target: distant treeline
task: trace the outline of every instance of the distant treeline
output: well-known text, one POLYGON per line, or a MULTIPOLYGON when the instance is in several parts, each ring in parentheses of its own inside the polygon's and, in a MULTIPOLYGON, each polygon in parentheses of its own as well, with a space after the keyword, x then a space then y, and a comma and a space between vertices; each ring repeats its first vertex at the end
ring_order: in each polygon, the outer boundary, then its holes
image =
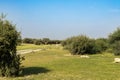
POLYGON ((25 38, 20 41, 23 43, 25 43, 38 45, 45 44, 45 45, 52 44, 60 44, 61 42, 61 40, 50 40, 49 38, 37 39, 29 38, 25 38))

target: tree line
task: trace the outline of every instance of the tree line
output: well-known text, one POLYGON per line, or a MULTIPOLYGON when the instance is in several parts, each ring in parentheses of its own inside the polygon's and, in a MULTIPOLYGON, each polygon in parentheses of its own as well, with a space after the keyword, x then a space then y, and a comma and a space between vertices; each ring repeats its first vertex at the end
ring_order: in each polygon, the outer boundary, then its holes
POLYGON ((107 38, 96 38, 98 39, 91 38, 85 35, 74 36, 66 39, 64 40, 51 40, 48 38, 39 39, 27 38, 21 39, 23 40, 18 39, 19 41, 19 42, 38 45, 45 44, 43 45, 54 44, 61 44, 64 48, 65 49, 69 50, 72 53, 70 54, 76 55, 91 54, 101 53, 105 51, 113 53, 116 55, 120 55, 120 28, 117 28, 116 30, 109 34, 107 38))
POLYGON ((115 54, 113 55, 120 55, 120 28, 116 28, 118 29, 108 35, 108 38, 97 38, 99 39, 89 38, 89 37, 85 35, 81 35, 68 38, 61 43, 63 47, 71 52, 71 54, 76 55, 91 54, 101 53, 105 51, 111 52, 115 54))
POLYGON ((61 40, 50 40, 49 38, 37 39, 29 38, 25 38, 20 41, 23 43, 25 43, 38 45, 45 44, 43 45, 54 44, 60 44, 61 42, 61 40))

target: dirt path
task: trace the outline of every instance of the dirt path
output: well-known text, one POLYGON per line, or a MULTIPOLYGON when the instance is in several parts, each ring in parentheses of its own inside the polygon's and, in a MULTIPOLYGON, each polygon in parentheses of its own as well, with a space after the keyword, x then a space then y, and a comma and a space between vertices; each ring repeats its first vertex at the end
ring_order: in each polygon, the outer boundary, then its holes
POLYGON ((18 49, 17 54, 24 54, 34 52, 41 51, 43 49, 34 49, 36 50, 31 49, 27 49, 25 50, 19 50, 18 49))

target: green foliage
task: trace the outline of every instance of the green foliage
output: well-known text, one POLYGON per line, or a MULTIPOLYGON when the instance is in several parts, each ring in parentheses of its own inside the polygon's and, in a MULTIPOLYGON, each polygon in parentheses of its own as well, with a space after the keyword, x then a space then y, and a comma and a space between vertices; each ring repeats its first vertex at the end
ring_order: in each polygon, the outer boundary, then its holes
POLYGON ((109 35, 109 40, 110 44, 114 44, 116 41, 120 41, 120 28, 116 28, 118 29, 109 35))
POLYGON ((120 55, 120 48, 119 50, 120 46, 120 28, 117 28, 117 30, 110 34, 109 37, 109 42, 111 46, 112 50, 113 48, 114 55, 120 55))
POLYGON ((21 45, 22 44, 22 40, 21 33, 19 31, 18 34, 17 45, 21 45))
POLYGON ((34 39, 34 44, 37 45, 43 44, 43 41, 40 39, 36 39, 35 41, 34 39))
POLYGON ((114 55, 117 55, 115 56, 120 55, 120 41, 116 41, 113 45, 114 55))
POLYGON ((60 44, 62 42, 59 40, 51 40, 47 43, 50 44, 60 44))
POLYGON ((35 45, 46 44, 44 45, 53 44, 60 44, 62 42, 59 40, 51 40, 48 38, 45 38, 41 39, 34 39, 34 43, 35 45))
MULTIPOLYGON (((45 44, 43 45, 54 44, 60 44, 62 42, 59 40, 50 40, 49 38, 37 39, 28 38, 24 38, 23 41, 23 43, 33 44, 38 45, 45 44)), ((20 36, 18 41, 20 42, 21 39, 20 36)))
POLYGON ((96 50, 94 46, 95 46, 95 40, 89 38, 89 37, 82 35, 80 36, 73 37, 66 39, 68 40, 63 41, 62 44, 65 48, 66 49, 68 49, 71 53, 71 54, 75 55, 78 54, 76 55, 82 54, 80 55, 87 54, 92 54, 96 53, 97 50, 96 50))
POLYGON ((27 43, 32 44, 34 43, 34 40, 31 38, 24 38, 23 41, 23 43, 27 43))
POLYGON ((99 53, 106 50, 108 47, 108 40, 103 38, 98 39, 94 40, 95 39, 90 39, 89 37, 82 35, 80 36, 72 37, 67 39, 61 43, 62 45, 63 47, 64 45, 64 48, 69 50, 73 55, 78 54, 92 54, 99 53))
POLYGON ((17 55, 16 52, 16 48, 17 44, 18 36, 19 35, 15 28, 15 25, 11 24, 8 20, 5 20, 2 16, 0 19, 0 76, 7 76, 5 77, 12 76, 17 76, 19 75, 21 71, 21 66, 20 68, 21 63, 21 59, 20 55, 17 55))
POLYGON ((42 39, 44 44, 47 45, 49 43, 50 39, 48 38, 44 38, 42 39))
POLYGON ((100 39, 96 39, 95 42, 95 47, 97 51, 98 52, 102 52, 106 50, 107 48, 108 50, 108 40, 104 38, 98 38, 100 39))

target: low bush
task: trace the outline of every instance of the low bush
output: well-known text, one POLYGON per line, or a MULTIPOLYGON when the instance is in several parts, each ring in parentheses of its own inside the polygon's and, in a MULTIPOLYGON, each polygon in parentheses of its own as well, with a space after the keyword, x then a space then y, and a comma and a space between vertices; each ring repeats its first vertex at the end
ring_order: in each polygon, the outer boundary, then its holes
POLYGON ((95 48, 95 40, 94 39, 90 39, 89 37, 82 35, 78 36, 69 38, 62 42, 62 44, 66 50, 67 49, 72 53, 70 54, 77 55, 82 54, 80 55, 87 54, 92 54, 96 53, 97 50, 95 48))
POLYGON ((105 39, 97 39, 97 40, 89 38, 89 37, 83 35, 79 35, 81 36, 72 37, 65 40, 61 43, 62 45, 63 47, 64 45, 64 48, 69 50, 71 53, 71 54, 76 55, 76 54, 78 55, 81 54, 79 55, 88 54, 94 54, 99 53, 106 50, 108 47, 107 40, 105 39))

